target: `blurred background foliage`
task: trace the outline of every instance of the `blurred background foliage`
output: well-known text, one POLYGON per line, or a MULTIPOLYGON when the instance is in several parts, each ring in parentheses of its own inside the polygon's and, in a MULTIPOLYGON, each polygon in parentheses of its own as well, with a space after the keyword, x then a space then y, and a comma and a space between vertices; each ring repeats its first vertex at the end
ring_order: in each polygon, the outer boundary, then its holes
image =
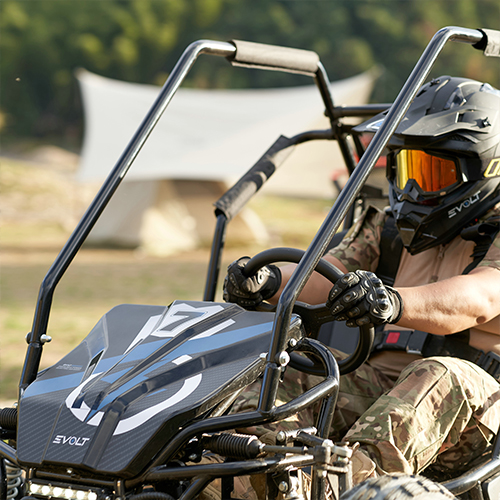
MULTIPOLYGON (((318 53, 332 81, 351 76, 375 66, 383 70, 372 99, 379 102, 392 101, 433 34, 442 27, 451 25, 499 29, 500 4, 498 0, 87 0, 1 0, 0 5, 0 131, 6 140, 27 137, 56 140, 78 147, 81 138, 83 116, 80 97, 74 72, 79 67, 112 78, 141 83, 162 84, 182 52, 192 41, 203 38, 219 40, 240 39, 310 49, 318 53)), ((303 77, 248 70, 234 70, 224 61, 217 58, 201 58, 185 85, 200 88, 268 87, 309 83, 303 77)), ((485 80, 498 87, 500 78, 497 61, 488 60, 478 51, 451 43, 445 50, 435 74, 451 74, 485 80)))

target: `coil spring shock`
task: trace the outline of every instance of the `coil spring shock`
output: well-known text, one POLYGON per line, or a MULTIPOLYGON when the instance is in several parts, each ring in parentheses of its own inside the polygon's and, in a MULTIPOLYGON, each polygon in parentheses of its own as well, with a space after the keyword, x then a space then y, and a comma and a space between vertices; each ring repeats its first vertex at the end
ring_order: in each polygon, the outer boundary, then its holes
POLYGON ((232 433, 221 433, 204 438, 204 444, 206 448, 220 455, 241 458, 257 458, 261 453, 264 445, 255 435, 247 435, 232 433))
POLYGON ((4 459, 6 473, 7 485, 7 500, 14 500, 17 498, 20 491, 20 487, 22 484, 22 470, 10 462, 4 459))

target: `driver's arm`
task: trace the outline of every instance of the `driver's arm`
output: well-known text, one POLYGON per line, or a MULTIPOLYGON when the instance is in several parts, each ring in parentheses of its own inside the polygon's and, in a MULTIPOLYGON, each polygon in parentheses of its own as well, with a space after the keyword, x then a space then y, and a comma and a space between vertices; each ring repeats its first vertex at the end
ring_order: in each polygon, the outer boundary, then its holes
MULTIPOLYGON (((500 270, 492 267, 482 267, 472 270, 468 275, 460 275, 434 283, 415 287, 401 287, 397 289, 403 299, 404 305, 404 312, 398 325, 431 333, 445 335, 481 325, 490 321, 500 315, 500 270)), ((498 323, 491 333, 500 334, 500 317, 498 323)))
MULTIPOLYGON (((396 324, 400 326, 431 333, 445 335, 482 325, 497 317, 499 325, 493 325, 493 333, 500 335, 500 270, 492 267, 481 267, 475 269, 466 275, 460 275, 435 283, 413 287, 398 287, 397 290, 403 300, 404 306, 402 317, 396 324)), ((332 286, 330 281, 317 273, 313 273, 300 295, 299 300, 312 304, 317 304, 326 302, 332 286)), ((270 299, 271 303, 276 303, 283 289, 295 269, 295 263, 280 268, 282 273, 282 281, 279 291, 270 299)), ((323 257, 346 274, 347 270, 340 261, 331 255, 323 257)))

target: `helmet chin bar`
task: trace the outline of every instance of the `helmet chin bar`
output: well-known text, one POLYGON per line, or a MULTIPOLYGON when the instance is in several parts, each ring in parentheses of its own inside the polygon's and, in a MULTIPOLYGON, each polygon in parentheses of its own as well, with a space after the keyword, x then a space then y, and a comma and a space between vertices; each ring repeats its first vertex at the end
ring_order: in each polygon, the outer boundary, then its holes
POLYGON ((395 218, 398 231, 404 246, 413 254, 416 253, 414 246, 422 243, 422 238, 426 239, 426 243, 431 245, 435 240, 435 236, 421 234, 420 230, 422 223, 431 212, 431 208, 414 203, 410 200, 393 203, 393 213, 395 218))

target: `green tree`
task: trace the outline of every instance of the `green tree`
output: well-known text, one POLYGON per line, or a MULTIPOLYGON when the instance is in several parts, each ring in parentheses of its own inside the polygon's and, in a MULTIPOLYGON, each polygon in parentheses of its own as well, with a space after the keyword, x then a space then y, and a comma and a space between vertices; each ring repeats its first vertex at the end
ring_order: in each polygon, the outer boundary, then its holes
MULTIPOLYGON (((388 102, 394 98, 434 33, 442 27, 452 25, 498 29, 500 6, 497 0, 333 0, 113 0, 99 1, 77 0, 1 0, 0 5, 0 114, 5 118, 4 135, 48 136, 53 134, 77 138, 81 132, 82 114, 79 91, 74 78, 75 69, 81 67, 104 76, 133 82, 162 84, 182 52, 192 41, 203 38, 221 40, 240 39, 309 49, 318 52, 331 80, 348 77, 377 65, 384 69, 374 92, 374 100, 388 102)), ((201 58, 185 83, 191 86, 224 88, 286 86, 308 83, 303 77, 251 70, 234 70, 224 61, 217 58, 201 58)), ((458 44, 450 44, 439 59, 434 75, 451 74, 483 79, 496 86, 500 85, 497 61, 486 58, 479 52, 458 44)))

